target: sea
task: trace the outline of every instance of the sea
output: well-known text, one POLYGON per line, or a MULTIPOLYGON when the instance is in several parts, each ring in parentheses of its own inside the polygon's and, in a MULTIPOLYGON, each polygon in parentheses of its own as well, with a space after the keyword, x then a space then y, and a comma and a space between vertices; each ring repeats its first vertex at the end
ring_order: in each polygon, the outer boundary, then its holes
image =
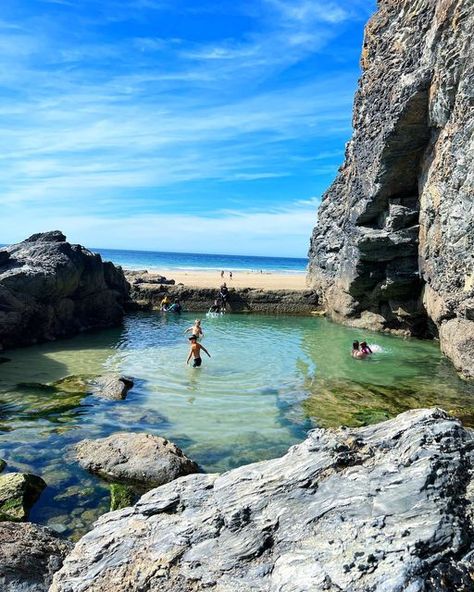
POLYGON ((124 250, 93 248, 92 251, 100 254, 104 260, 110 261, 127 269, 142 269, 163 271, 170 270, 203 271, 211 271, 220 270, 236 272, 249 271, 251 272, 305 274, 308 263, 308 258, 272 257, 233 255, 147 251, 124 250))

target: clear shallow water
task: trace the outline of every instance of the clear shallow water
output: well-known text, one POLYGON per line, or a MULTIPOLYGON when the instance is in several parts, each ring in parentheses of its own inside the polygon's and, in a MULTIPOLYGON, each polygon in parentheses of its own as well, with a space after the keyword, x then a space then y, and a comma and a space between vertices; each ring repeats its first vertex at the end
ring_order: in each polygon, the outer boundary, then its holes
POLYGON ((189 314, 178 317, 145 312, 128 317, 125 328, 84 335, 65 341, 9 352, 10 362, 0 364, 0 456, 9 462, 9 469, 33 472, 42 476, 49 485, 31 513, 31 519, 78 537, 109 504, 109 486, 81 470, 71 457, 71 445, 84 438, 102 437, 119 430, 150 432, 169 437, 207 471, 221 471, 250 462, 278 456, 294 443, 303 439, 307 429, 316 424, 324 426, 357 425, 378 421, 409 408, 438 405, 462 417, 470 425, 474 425, 474 389, 457 378, 450 365, 440 356, 436 344, 375 334, 365 334, 315 318, 233 315, 203 320, 205 335, 203 342, 213 358, 203 357, 203 368, 185 367, 188 345, 183 332, 193 319, 189 314), (72 392, 60 392, 47 386, 68 375, 92 376, 113 370, 135 377, 135 385, 124 402, 103 401, 72 392), (367 361, 353 360, 349 354, 352 339, 366 337, 382 351, 367 361))
POLYGON ((208 271, 212 270, 239 271, 258 271, 282 273, 305 273, 308 262, 307 258, 266 257, 235 255, 206 254, 141 251, 106 249, 92 249, 93 251, 101 254, 104 259, 128 269, 143 269, 163 271, 168 270, 183 270, 208 271))

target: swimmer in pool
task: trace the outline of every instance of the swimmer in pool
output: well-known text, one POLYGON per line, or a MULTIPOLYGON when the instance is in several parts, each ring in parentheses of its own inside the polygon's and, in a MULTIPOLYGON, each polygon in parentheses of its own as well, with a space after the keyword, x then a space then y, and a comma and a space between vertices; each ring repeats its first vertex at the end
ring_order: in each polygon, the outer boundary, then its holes
POLYGON ((187 366, 192 356, 193 358, 193 368, 200 367, 202 363, 202 360, 200 355, 201 349, 210 357, 211 357, 209 353, 204 346, 198 343, 196 335, 191 335, 189 338, 191 346, 188 357, 186 362, 187 366))
POLYGON ((356 359, 362 359, 366 358, 368 354, 363 352, 360 348, 360 346, 359 341, 354 341, 352 347, 352 349, 351 356, 356 359))
POLYGON ((201 320, 197 318, 194 322, 193 326, 192 326, 188 328, 184 331, 184 334, 191 332, 194 337, 195 335, 197 339, 201 338, 205 335, 204 334, 201 327, 201 320))

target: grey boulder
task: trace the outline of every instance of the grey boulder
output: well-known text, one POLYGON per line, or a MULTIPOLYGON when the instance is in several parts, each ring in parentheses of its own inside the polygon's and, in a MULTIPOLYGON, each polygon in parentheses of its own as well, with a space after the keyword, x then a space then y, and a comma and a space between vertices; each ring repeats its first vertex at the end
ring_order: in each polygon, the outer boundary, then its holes
POLYGON ((147 492, 135 506, 104 515, 77 544, 54 579, 50 592, 126 592, 146 590, 150 592, 183 592, 209 589, 218 592, 429 592, 471 591, 474 566, 473 514, 471 509, 474 498, 474 435, 440 409, 410 411, 379 425, 355 429, 314 430, 302 444, 292 447, 284 457, 241 467, 220 476, 197 473, 147 492))
POLYGON ((124 376, 114 375, 107 375, 101 376, 95 378, 89 382, 91 393, 102 398, 114 400, 124 400, 126 397, 129 391, 133 386, 133 380, 124 376))
POLYGON ((64 557, 72 547, 72 543, 60 539, 56 536, 49 529, 29 523, 22 523, 2 522, 0 526, 0 591, 5 592, 47 592, 51 583, 53 574, 61 567, 64 557))
POLYGON ((149 434, 131 433, 116 433, 106 438, 94 440, 84 440, 75 445, 75 454, 80 465, 85 469, 110 481, 139 485, 148 488, 155 487, 173 480, 181 476, 199 471, 198 465, 187 457, 176 445, 161 437, 149 434))

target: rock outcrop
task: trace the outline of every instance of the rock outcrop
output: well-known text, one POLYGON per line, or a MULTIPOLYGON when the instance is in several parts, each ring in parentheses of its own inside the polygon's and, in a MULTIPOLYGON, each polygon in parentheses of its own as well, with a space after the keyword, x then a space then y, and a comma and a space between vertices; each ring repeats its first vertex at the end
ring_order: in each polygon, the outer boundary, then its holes
POLYGON ((125 306, 129 298, 129 286, 121 270, 79 245, 71 245, 60 231, 55 231, 35 235, 20 243, 0 249, 0 349, 26 345, 74 334, 84 330, 118 325, 122 320, 125 306))
POLYGON ((188 592, 207 589, 222 592, 318 592, 322 591, 379 592, 465 592, 473 590, 474 552, 474 517, 471 506, 474 499, 474 434, 439 409, 410 411, 384 423, 358 429, 314 430, 303 444, 292 447, 284 457, 241 467, 221 475, 193 474, 148 492, 132 507, 101 516, 94 529, 79 541, 52 582, 51 592, 128 592, 146 590, 150 592, 188 592))
POLYGON ((2 522, 0 526, 0 591, 5 592, 47 592, 51 583, 53 574, 60 569, 65 556, 72 548, 72 543, 60 539, 49 529, 29 523, 20 524, 9 522, 2 522))
MULTIPOLYGON (((273 314, 291 314, 298 315, 312 313, 318 306, 318 296, 314 290, 265 290, 253 288, 236 289, 230 288, 228 298, 228 311, 233 313, 242 312, 273 314)), ((181 285, 169 285, 172 280, 168 280, 165 285, 159 281, 160 275, 150 273, 140 276, 141 281, 137 283, 134 279, 133 272, 126 271, 126 276, 131 285, 131 297, 139 307, 145 308, 159 309, 161 301, 166 294, 171 301, 179 300, 186 311, 201 312, 207 312, 217 296, 219 288, 199 288, 181 285)))
POLYGON ((108 480, 123 483, 135 484, 149 488, 158 486, 173 480, 183 475, 187 475, 199 471, 198 465, 191 460, 173 443, 161 437, 148 434, 119 432, 102 439, 81 441, 75 447, 75 454, 81 466, 88 471, 99 475, 108 480))
POLYGON ((324 197, 311 241, 309 279, 333 319, 358 326, 422 336, 440 337, 442 348, 464 377, 474 377, 474 205, 474 7, 471 0, 378 0, 378 10, 367 25, 362 55, 363 72, 355 100, 353 120, 354 134, 346 149, 346 158, 335 181, 324 197))
POLYGON ((42 478, 28 473, 7 473, 0 476, 0 521, 19 521, 26 520, 30 509, 40 496, 42 491, 46 488, 46 484, 42 478))

